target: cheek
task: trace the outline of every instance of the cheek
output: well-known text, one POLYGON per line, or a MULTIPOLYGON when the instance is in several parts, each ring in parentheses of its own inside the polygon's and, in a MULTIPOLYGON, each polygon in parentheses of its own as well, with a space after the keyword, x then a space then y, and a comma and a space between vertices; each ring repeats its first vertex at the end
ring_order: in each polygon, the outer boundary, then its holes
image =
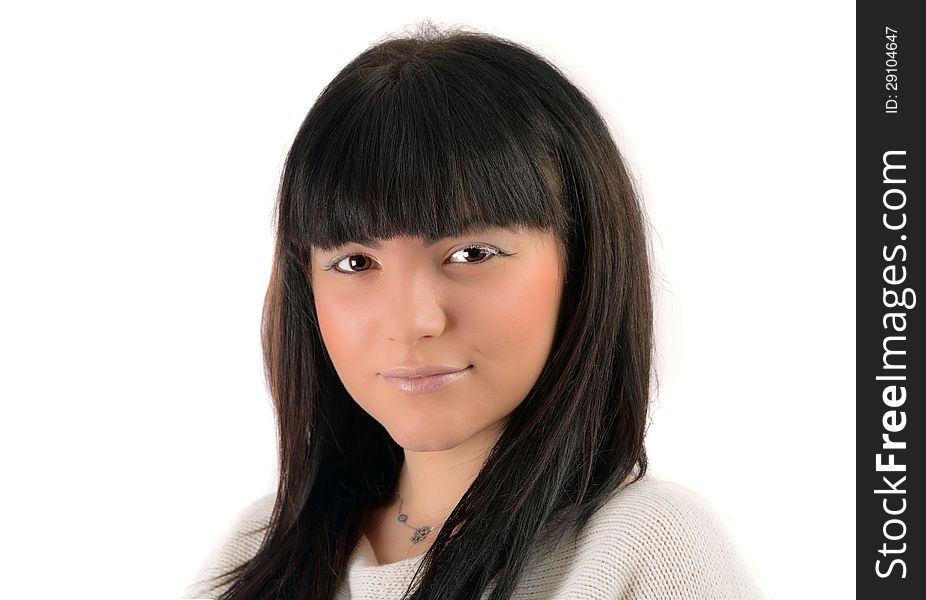
POLYGON ((468 318, 464 321, 478 329, 478 346, 484 355, 484 368, 496 370, 501 378, 517 381, 520 387, 524 387, 522 380, 530 380, 531 385, 541 371, 551 347, 559 309, 561 286, 555 265, 541 264, 533 265, 530 269, 518 271, 516 275, 487 288, 491 290, 491 297, 481 299, 481 318, 468 318))
MULTIPOLYGON (((315 290, 315 306, 319 328, 325 346, 336 369, 346 361, 355 360, 357 356, 362 356, 361 349, 367 346, 366 333, 368 329, 366 323, 370 318, 361 310, 356 310, 349 299, 334 296, 327 294, 322 290, 315 290)), ((350 374, 338 371, 342 378, 350 374)))
POLYGON ((319 329, 325 345, 328 349, 330 354, 336 354, 339 346, 349 340, 349 336, 346 335, 343 324, 336 319, 334 307, 335 305, 325 294, 315 290, 315 308, 319 329))

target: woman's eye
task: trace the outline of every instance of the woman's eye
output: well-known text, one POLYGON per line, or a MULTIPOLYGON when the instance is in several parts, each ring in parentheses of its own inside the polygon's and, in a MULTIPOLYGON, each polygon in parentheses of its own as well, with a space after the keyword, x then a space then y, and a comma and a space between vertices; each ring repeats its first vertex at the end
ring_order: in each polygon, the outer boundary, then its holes
MULTIPOLYGON (((505 256, 509 255, 492 246, 484 245, 470 245, 457 250, 451 255, 450 262, 458 264, 479 264, 487 262, 494 256, 505 256), (452 260, 459 255, 461 260, 452 260)), ((361 273, 367 271, 372 262, 371 258, 363 254, 352 254, 343 257, 332 263, 323 270, 329 270, 333 269, 337 272, 346 274, 355 273, 361 273)))
POLYGON ((478 263, 487 262, 492 256, 502 254, 502 253, 493 247, 481 245, 471 245, 460 249, 452 254, 451 258, 458 255, 463 257, 462 263, 478 263), (482 260, 476 260, 470 261, 469 258, 475 257, 478 259, 478 255, 488 253, 488 258, 482 260))
POLYGON ((333 269, 338 272, 347 273, 362 272, 366 270, 362 268, 358 270, 354 270, 358 265, 362 267, 364 262, 368 263, 372 260, 368 256, 361 254, 353 254, 344 257, 327 267, 325 270, 329 270, 333 269), (346 269, 343 265, 347 265, 350 267, 346 269))

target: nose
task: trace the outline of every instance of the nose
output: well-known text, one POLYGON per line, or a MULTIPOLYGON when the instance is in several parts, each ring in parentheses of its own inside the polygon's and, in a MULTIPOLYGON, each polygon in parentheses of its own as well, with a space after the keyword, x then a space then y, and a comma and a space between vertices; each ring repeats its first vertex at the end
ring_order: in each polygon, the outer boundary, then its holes
POLYGON ((384 291, 388 296, 382 300, 386 311, 383 317, 389 339, 405 345, 414 345, 421 337, 439 337, 446 327, 447 315, 444 309, 444 294, 438 278, 422 268, 409 268, 395 274, 385 286, 384 291))

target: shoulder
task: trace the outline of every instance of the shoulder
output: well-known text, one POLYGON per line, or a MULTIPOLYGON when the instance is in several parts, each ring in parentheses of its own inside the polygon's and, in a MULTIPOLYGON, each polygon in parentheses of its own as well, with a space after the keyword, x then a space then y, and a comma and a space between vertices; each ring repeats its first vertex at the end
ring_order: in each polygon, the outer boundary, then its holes
POLYGON ((721 598, 764 598, 751 563, 738 547, 726 522, 708 499, 686 486, 648 474, 638 481, 621 488, 594 517, 594 528, 626 558, 632 575, 626 585, 640 597, 721 598))
POLYGON ((712 503, 699 493, 679 483, 648 474, 641 479, 621 488, 600 508, 593 518, 596 525, 605 529, 632 527, 654 533, 663 532, 667 533, 698 529, 717 530, 721 524, 722 519, 712 503))
POLYGON ((183 592, 182 598, 212 598, 218 596, 227 586, 213 587, 208 580, 224 573, 244 563, 255 555, 261 544, 275 504, 275 494, 267 494, 251 502, 238 511, 201 564, 192 581, 183 592))
POLYGON ((581 533, 578 542, 578 550, 593 567, 605 571, 598 576, 616 583, 618 590, 609 592, 620 598, 715 598, 766 599, 752 563, 740 550, 727 524, 708 499, 683 485, 646 474, 644 478, 620 489, 595 513, 581 533))

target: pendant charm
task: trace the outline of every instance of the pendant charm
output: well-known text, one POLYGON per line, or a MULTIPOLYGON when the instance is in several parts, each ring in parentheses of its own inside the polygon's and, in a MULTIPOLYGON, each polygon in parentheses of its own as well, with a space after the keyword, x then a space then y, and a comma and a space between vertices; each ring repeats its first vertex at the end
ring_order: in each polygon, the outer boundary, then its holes
POLYGON ((422 527, 417 529, 416 529, 410 539, 412 542, 417 543, 423 539, 427 536, 431 529, 427 527, 422 527))

